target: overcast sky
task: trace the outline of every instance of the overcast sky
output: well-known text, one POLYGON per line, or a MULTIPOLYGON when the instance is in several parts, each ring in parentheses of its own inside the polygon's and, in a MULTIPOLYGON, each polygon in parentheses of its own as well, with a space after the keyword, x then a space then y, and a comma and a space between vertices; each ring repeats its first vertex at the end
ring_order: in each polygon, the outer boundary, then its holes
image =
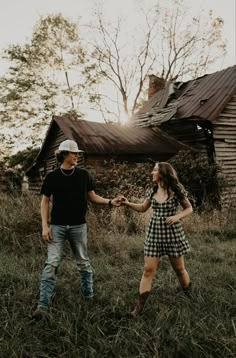
MULTIPOLYGON (((5 47, 10 44, 18 43, 23 44, 31 37, 33 27, 40 17, 50 14, 60 12, 64 15, 69 17, 73 20, 80 18, 85 22, 90 20, 94 5, 94 0, 0 0, 0 51, 5 47)), ((236 12, 235 0, 185 0, 186 5, 192 9, 192 14, 197 15, 201 8, 207 11, 212 8, 215 16, 221 16, 225 22, 223 33, 227 40, 228 46, 228 53, 223 67, 227 67, 235 64, 236 60, 236 51, 235 46, 236 40, 235 36, 236 28, 235 22, 236 12)), ((137 0, 100 0, 105 6, 106 15, 110 17, 115 16, 119 13, 129 18, 134 23, 138 21, 136 6, 137 7, 137 0)), ((0 60, 0 74, 4 73, 6 66, 4 62, 0 60)), ((142 0, 142 3, 153 4, 154 0, 142 0)), ((170 3, 174 0, 165 0, 165 3, 170 3)))

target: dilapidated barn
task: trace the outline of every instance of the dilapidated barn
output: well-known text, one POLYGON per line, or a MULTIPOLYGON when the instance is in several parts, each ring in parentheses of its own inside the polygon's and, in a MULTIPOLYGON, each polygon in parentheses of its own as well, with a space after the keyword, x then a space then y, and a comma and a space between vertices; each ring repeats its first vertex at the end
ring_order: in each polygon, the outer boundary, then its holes
POLYGON ((222 204, 227 206, 231 205, 236 206, 236 65, 225 69, 187 82, 183 82, 168 83, 164 86, 162 81, 154 76, 150 76, 149 98, 142 108, 132 119, 132 125, 136 127, 148 128, 159 128, 172 136, 181 142, 189 145, 208 155, 209 160, 213 161, 219 165, 226 184, 222 197, 222 204))
POLYGON ((86 168, 95 170, 103 165, 104 161, 113 160, 121 162, 137 163, 144 162, 148 160, 166 160, 173 156, 181 150, 191 150, 191 148, 168 135, 158 128, 136 128, 129 126, 122 126, 114 124, 106 124, 83 120, 78 119, 70 116, 54 116, 51 122, 41 149, 35 161, 32 166, 26 173, 29 179, 29 189, 38 193, 43 179, 48 172, 56 168, 55 151, 63 140, 68 139, 75 140, 78 144, 79 148, 83 150, 84 154, 80 155, 78 165, 86 168))

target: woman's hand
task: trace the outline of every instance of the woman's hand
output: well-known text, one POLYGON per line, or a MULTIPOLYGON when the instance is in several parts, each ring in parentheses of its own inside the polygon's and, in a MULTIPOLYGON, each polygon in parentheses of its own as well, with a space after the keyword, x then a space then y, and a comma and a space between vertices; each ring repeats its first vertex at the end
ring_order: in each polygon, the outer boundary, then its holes
POLYGON ((165 221, 166 224, 171 225, 175 223, 180 220, 180 219, 179 215, 175 215, 173 216, 167 217, 165 221))
POLYGON ((123 196, 119 196, 119 198, 122 206, 123 205, 127 205, 129 202, 127 198, 123 196))

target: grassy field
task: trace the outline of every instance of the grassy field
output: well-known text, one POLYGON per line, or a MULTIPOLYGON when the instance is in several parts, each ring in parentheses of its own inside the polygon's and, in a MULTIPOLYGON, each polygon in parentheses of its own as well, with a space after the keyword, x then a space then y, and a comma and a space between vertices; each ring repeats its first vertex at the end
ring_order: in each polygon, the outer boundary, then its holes
POLYGON ((57 296, 50 311, 48 320, 35 322, 30 317, 37 300, 40 277, 46 255, 46 246, 41 242, 40 231, 39 203, 37 199, 27 196, 23 198, 11 198, 1 195, 1 205, 0 224, 1 228, 0 257, 0 358, 18 357, 27 358, 50 357, 81 358, 85 357, 154 358, 174 357, 178 358, 205 357, 236 357, 236 232, 235 215, 228 213, 223 215, 217 212, 205 213, 200 215, 194 214, 183 222, 193 251, 186 257, 186 265, 193 283, 193 296, 191 300, 182 294, 176 294, 177 281, 166 257, 162 260, 154 282, 152 292, 142 315, 134 319, 128 319, 127 314, 133 306, 136 298, 143 265, 143 243, 145 227, 150 215, 128 214, 124 208, 113 209, 111 213, 106 209, 91 209, 88 216, 89 228, 89 250, 94 272, 95 297, 93 304, 87 307, 81 296, 79 278, 73 258, 67 244, 65 250, 64 259, 59 271, 57 296))

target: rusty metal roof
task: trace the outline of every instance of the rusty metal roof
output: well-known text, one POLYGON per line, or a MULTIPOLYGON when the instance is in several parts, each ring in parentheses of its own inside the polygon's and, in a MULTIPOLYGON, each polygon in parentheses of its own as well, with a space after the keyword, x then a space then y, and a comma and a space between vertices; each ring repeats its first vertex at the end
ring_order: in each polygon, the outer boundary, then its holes
POLYGON ((82 150, 89 154, 111 154, 115 155, 132 154, 141 154, 150 155, 156 153, 173 155, 182 149, 191 149, 157 128, 153 129, 149 128, 135 128, 127 125, 109 124, 83 120, 77 120, 67 116, 54 116, 53 119, 57 124, 67 138, 74 139, 82 150))
POLYGON ((145 104, 141 110, 134 116, 133 121, 139 123, 150 125, 155 124, 157 125, 167 121, 171 118, 184 119, 201 119, 213 122, 217 121, 218 116, 232 96, 236 93, 236 65, 211 74, 205 75, 194 80, 183 83, 174 83, 175 93, 170 87, 169 83, 166 88, 160 91, 149 100, 145 104), (169 91, 169 96, 168 101, 164 100, 168 91, 169 91))
POLYGON ((59 139, 64 140, 65 138, 75 140, 78 144, 79 148, 85 151, 86 155, 91 155, 100 156, 104 155, 110 158, 119 157, 123 160, 130 160, 138 162, 149 159, 156 160, 166 160, 176 154, 181 150, 197 151, 189 146, 180 142, 158 128, 141 128, 115 124, 108 124, 78 119, 68 115, 62 116, 54 116, 50 124, 48 129, 40 151, 33 164, 26 172, 29 177, 33 171, 48 160, 48 155, 56 149, 55 144, 60 142, 59 139))
POLYGON ((85 151, 86 155, 93 155, 97 156, 106 155, 110 158, 119 157, 125 160, 133 160, 138 162, 149 159, 156 160, 166 160, 176 154, 181 150, 187 150, 196 151, 196 150, 180 142, 158 128, 136 128, 129 126, 123 126, 116 124, 107 124, 83 120, 67 115, 62 116, 54 116, 50 124, 48 129, 40 151, 33 164, 26 172, 29 177, 33 171, 48 159, 48 153, 55 149, 55 143, 59 141, 59 137, 75 140, 78 144, 79 148, 85 151), (62 134, 57 134, 59 129, 62 134))

